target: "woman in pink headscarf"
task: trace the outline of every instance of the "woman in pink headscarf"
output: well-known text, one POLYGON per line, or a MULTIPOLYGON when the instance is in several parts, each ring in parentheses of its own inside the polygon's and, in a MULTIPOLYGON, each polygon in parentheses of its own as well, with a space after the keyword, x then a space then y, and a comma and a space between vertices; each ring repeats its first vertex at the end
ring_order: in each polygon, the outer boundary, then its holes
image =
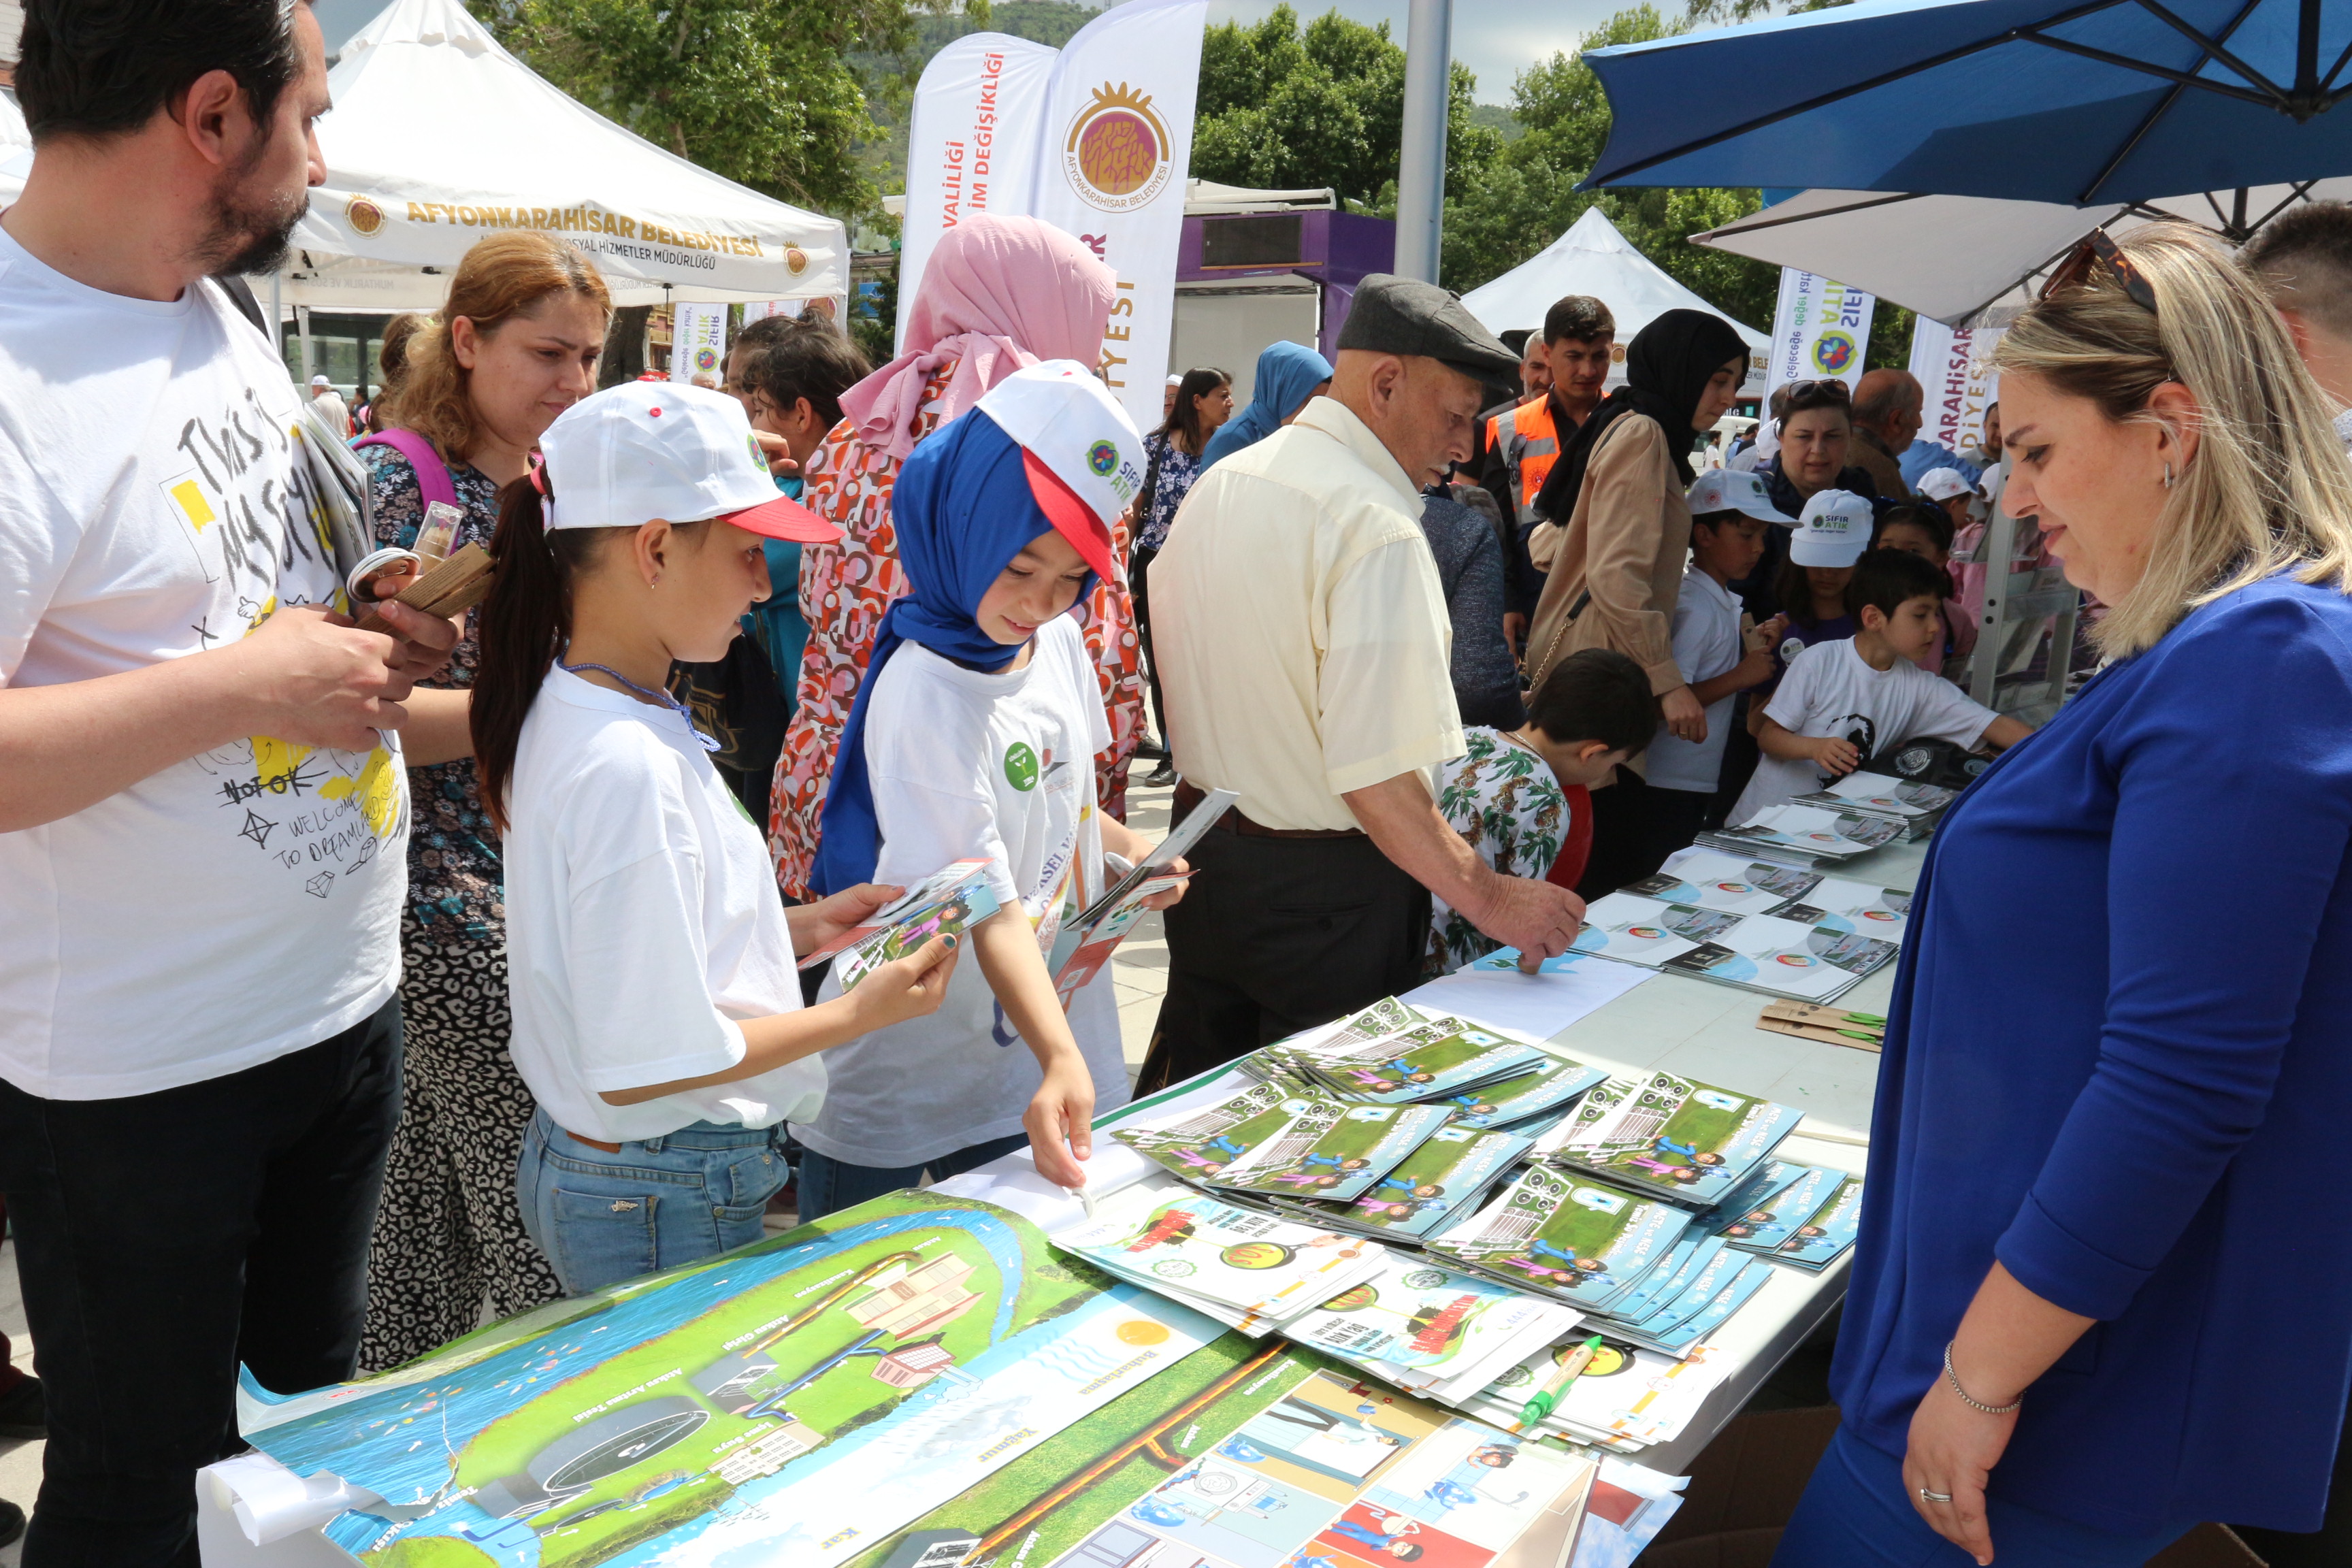
MULTIPOLYGON (((804 545, 799 593, 810 634, 800 674, 798 702, 774 775, 770 815, 771 847, 782 888, 792 897, 806 899, 825 793, 840 736, 862 681, 883 612, 908 589, 891 521, 891 495, 899 468, 918 443, 1017 369, 1049 358, 1097 363, 1115 292, 1115 274, 1073 237, 1033 218, 980 216, 945 232, 929 256, 904 336, 914 347, 842 395, 844 416, 806 467, 803 501, 844 531, 841 543, 804 545)), ((1101 679, 1114 741, 1097 758, 1098 800, 1123 816, 1125 764, 1141 731, 1142 702, 1132 606, 1125 585, 1102 583, 1092 592, 1084 628, 1101 679)), ((1123 560, 1128 547, 1123 532, 1116 541, 1123 560)))

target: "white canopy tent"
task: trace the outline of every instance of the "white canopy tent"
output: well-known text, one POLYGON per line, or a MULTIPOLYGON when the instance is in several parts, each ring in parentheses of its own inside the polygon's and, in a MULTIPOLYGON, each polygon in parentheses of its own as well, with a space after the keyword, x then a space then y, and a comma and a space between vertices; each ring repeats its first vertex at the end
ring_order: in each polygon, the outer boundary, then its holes
POLYGON ((1690 237, 1693 243, 1832 278, 1952 326, 2003 324, 2009 312, 2024 304, 2038 277, 2097 226, 2119 236, 2146 222, 2178 216, 2241 242, 2268 220, 2300 202, 2352 198, 2352 177, 2182 196, 2153 202, 2081 208, 2064 205, 1973 197, 1808 189, 1730 225, 1690 237))
MULTIPOLYGON (((1696 309, 1721 316, 1725 313, 1670 277, 1633 247, 1597 205, 1589 209, 1551 246, 1524 264, 1464 296, 1463 302, 1481 323, 1496 333, 1516 329, 1540 330, 1547 310, 1564 295, 1581 294, 1598 298, 1609 306, 1617 324, 1610 385, 1622 384, 1624 346, 1640 329, 1671 309, 1696 309)), ((1768 334, 1735 321, 1730 323, 1751 346, 1750 367, 1743 396, 1763 395, 1768 334)))
POLYGON ((362 310, 432 309, 443 302, 448 273, 475 242, 499 228, 536 228, 556 233, 593 257, 619 305, 844 297, 848 289, 848 241, 840 221, 793 207, 705 170, 643 139, 567 97, 506 51, 456 0, 396 0, 344 45, 331 79, 335 108, 318 127, 329 174, 294 235, 295 258, 278 281, 282 304, 362 310))

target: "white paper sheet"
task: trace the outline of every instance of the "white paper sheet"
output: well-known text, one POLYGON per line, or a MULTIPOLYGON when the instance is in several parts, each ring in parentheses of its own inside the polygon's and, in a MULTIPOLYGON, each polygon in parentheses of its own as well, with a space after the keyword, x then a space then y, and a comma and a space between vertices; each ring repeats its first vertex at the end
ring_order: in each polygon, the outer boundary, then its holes
POLYGON ((1570 954, 1546 961, 1541 973, 1530 977, 1516 970, 1465 969, 1424 984, 1402 997, 1415 1006, 1451 1012, 1478 1023, 1547 1040, 1654 976, 1643 969, 1586 955, 1570 954))

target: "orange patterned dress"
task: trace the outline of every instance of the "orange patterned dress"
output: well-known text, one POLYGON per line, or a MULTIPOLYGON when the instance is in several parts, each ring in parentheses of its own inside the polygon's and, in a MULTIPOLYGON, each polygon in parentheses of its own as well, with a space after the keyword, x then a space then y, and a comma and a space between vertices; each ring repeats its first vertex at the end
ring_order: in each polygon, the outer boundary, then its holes
MULTIPOLYGON (((802 613, 810 629, 797 690, 797 702, 773 779, 769 816, 770 847, 779 883, 791 898, 808 899, 823 807, 835 752, 853 707, 886 610, 908 586, 897 554, 890 504, 899 462, 858 440, 847 420, 836 426, 806 467, 803 502, 844 531, 839 544, 804 544, 799 587, 802 613)), ((1095 658, 1113 740, 1097 758, 1098 797, 1107 812, 1124 820, 1126 763, 1137 746, 1143 721, 1143 694, 1131 598, 1125 588, 1098 583, 1083 615, 1086 640, 1095 658)), ((918 441, 938 427, 937 405, 956 363, 949 360, 928 378, 914 423, 918 441)), ((1122 521, 1114 525, 1114 542, 1123 564, 1129 553, 1129 531, 1122 521)))

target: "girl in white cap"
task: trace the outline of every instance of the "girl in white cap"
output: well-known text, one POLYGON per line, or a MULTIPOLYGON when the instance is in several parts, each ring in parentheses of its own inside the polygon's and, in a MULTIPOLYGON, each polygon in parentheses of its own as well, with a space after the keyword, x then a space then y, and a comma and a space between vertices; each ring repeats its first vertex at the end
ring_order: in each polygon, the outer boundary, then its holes
POLYGON ((748 606, 769 596, 762 540, 829 541, 836 531, 775 489, 740 405, 727 395, 670 384, 629 384, 590 396, 561 415, 541 438, 546 468, 507 488, 493 549, 499 574, 483 611, 471 724, 484 805, 504 833, 512 1058, 539 1103, 518 1167, 523 1223, 574 1295, 761 1239, 765 1203, 786 1181, 782 1123, 821 1104, 826 1078, 814 1053, 939 1007, 952 973, 954 938, 939 939, 870 974, 852 995, 803 1009, 793 954, 848 930, 900 891, 865 884, 788 911, 778 899, 762 837, 709 759, 715 743, 664 687, 672 663, 721 658, 748 606))

